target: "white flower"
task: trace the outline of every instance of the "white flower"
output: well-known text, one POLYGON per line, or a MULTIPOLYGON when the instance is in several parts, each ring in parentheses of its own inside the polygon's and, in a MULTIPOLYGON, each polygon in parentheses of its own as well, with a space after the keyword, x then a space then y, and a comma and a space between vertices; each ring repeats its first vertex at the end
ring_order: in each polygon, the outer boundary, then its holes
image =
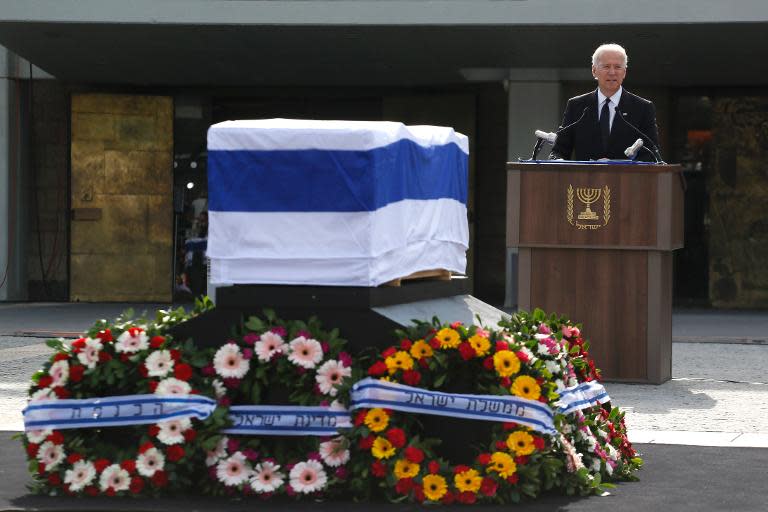
POLYGON ((327 484, 327 476, 322 467, 321 463, 315 460, 309 460, 296 464, 291 470, 289 476, 291 488, 296 492, 308 494, 322 489, 327 484))
POLYGON ((220 398, 226 395, 226 389, 224 385, 220 380, 216 379, 215 378, 212 382, 212 386, 213 386, 216 398, 220 398))
POLYGON ((319 342, 313 339, 308 339, 302 336, 300 336, 290 342, 290 350, 289 361, 298 366, 308 369, 313 369, 322 358, 323 354, 322 348, 319 342))
POLYGON ((538 359, 531 350, 526 347, 521 347, 519 351, 526 355, 528 359, 528 364, 531 365, 537 361, 538 359))
POLYGON ((600 472, 601 466, 601 461, 599 458, 595 457, 596 458, 593 458, 590 464, 590 468, 592 472, 596 473, 600 472))
POLYGON ((79 460, 73 464, 72 468, 65 471, 64 483, 69 485, 69 489, 73 492, 80 491, 92 482, 96 475, 96 470, 92 463, 84 460, 79 460))
POLYGON ((218 349, 214 357, 214 368, 219 375, 225 378, 243 378, 247 373, 250 367, 249 360, 245 359, 238 346, 233 343, 227 343, 218 349))
POLYGON ((546 344, 542 343, 539 343, 537 349, 538 354, 544 356, 545 356, 549 355, 549 348, 546 344))
POLYGON ((173 369, 174 361, 169 350, 159 350, 151 353, 146 359, 144 363, 148 372, 148 376, 153 377, 164 377, 173 369))
POLYGON ((227 454, 227 450, 228 438, 224 435, 217 444, 214 450, 208 451, 206 454, 206 465, 210 467, 214 465, 222 458, 227 454))
POLYGON ((260 340, 254 344, 254 350, 259 360, 266 362, 270 360, 275 354, 282 353, 285 348, 285 344, 283 338, 279 335, 270 331, 265 333, 260 336, 260 340))
POLYGON ((545 360, 544 365, 545 363, 545 367, 553 376, 558 374, 562 372, 562 367, 555 361, 549 360, 545 360))
POLYGON ((144 330, 138 327, 132 327, 121 334, 115 344, 115 349, 117 352, 134 353, 148 348, 148 337, 144 331, 144 330))
POLYGON ((127 490, 129 489, 130 481, 130 476, 128 472, 117 464, 113 464, 105 468, 100 477, 99 482, 100 488, 102 491, 106 491, 111 488, 116 492, 127 490))
POLYGON ((25 432, 25 434, 29 442, 36 444, 40 444, 53 432, 52 429, 36 429, 25 432))
POLYGON ((329 394, 334 397, 338 392, 337 386, 341 384, 344 378, 351 376, 351 368, 343 366, 340 361, 332 360, 328 360, 318 368, 316 378, 320 391, 325 394, 329 394))
POLYGON ((49 371, 49 375, 51 376, 52 380, 50 387, 52 388, 66 385, 69 375, 69 365, 68 361, 63 360, 53 363, 49 371))
POLYGON ((47 471, 53 470, 66 457, 62 446, 54 443, 50 441, 46 441, 38 448, 37 459, 44 464, 47 471))
POLYGON ((152 477, 156 472, 164 469, 165 458, 161 451, 154 447, 145 451, 138 456, 136 460, 136 469, 139 474, 146 477, 152 477))
POLYGON ((156 395, 188 395, 191 391, 191 387, 187 382, 174 378, 168 378, 159 382, 155 392, 156 395))
POLYGON ((183 433, 191 427, 191 420, 188 418, 182 418, 158 423, 159 431, 157 437, 159 441, 167 445, 171 445, 184 443, 185 439, 183 433))
POLYGON ((77 355, 78 359, 83 365, 90 369, 94 368, 99 361, 99 354, 103 347, 101 340, 89 338, 85 338, 85 345, 81 351, 77 355))
POLYGON ((343 437, 337 437, 337 438, 324 442, 319 445, 319 453, 325 464, 331 467, 337 467, 345 464, 349 461, 350 453, 347 448, 348 444, 343 437))
POLYGON ((247 481, 250 476, 250 471, 246 462, 246 457, 239 451, 229 457, 220 461, 217 466, 216 472, 218 480, 228 486, 237 486, 247 481))
POLYGON ((551 334, 537 333, 535 335, 534 333, 534 338, 541 341, 542 340, 550 338, 552 336, 551 334))
POLYGON ((45 400, 57 400, 58 398, 51 388, 45 388, 34 392, 29 399, 30 402, 35 402, 45 400))
POLYGON ((252 489, 258 493, 265 493, 272 492, 278 489, 283 485, 285 476, 283 473, 279 472, 280 466, 270 462, 266 461, 259 464, 255 467, 253 476, 251 478, 250 482, 252 489))

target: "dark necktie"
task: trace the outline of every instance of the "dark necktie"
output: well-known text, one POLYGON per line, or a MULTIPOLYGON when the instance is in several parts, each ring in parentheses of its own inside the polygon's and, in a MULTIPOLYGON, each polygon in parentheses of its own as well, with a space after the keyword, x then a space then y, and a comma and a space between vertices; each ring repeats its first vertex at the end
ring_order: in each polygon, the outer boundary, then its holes
POLYGON ((610 99, 606 99, 602 108, 600 116, 600 124, 603 146, 604 151, 607 157, 608 145, 608 141, 610 133, 610 114, 609 109, 610 99))

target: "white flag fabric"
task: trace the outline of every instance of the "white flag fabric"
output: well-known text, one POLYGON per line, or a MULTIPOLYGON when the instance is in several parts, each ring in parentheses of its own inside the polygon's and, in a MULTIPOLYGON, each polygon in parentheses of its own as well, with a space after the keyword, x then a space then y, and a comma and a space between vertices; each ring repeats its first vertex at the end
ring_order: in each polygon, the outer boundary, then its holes
POLYGON ((208 133, 209 226, 208 255, 211 260, 211 282, 219 284, 244 283, 373 286, 422 270, 441 269, 464 273, 468 243, 467 202, 468 138, 446 127, 404 125, 400 123, 271 119, 267 120, 229 121, 211 126, 208 133))

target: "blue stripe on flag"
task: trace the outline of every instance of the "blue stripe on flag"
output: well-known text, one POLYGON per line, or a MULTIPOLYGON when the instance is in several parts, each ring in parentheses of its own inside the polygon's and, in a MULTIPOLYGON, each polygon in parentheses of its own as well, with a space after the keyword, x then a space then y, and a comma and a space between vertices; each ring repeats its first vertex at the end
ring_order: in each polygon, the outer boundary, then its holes
POLYGON ((213 211, 248 212, 349 212, 374 211, 388 204, 407 199, 420 200, 453 199, 467 205, 468 157, 456 144, 425 147, 405 138, 389 145, 367 151, 323 150, 261 151, 238 150, 228 151, 215 150, 208 153, 209 209, 213 211))

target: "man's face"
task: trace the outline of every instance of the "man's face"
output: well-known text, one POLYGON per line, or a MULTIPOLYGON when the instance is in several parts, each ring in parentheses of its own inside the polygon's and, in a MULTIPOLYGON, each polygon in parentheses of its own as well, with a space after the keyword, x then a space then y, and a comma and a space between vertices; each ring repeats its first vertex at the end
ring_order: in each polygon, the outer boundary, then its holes
POLYGON ((606 51, 602 53, 596 65, 592 65, 592 74, 597 79, 600 90, 606 96, 612 96, 621 86, 626 75, 626 70, 621 53, 617 52, 606 51))

